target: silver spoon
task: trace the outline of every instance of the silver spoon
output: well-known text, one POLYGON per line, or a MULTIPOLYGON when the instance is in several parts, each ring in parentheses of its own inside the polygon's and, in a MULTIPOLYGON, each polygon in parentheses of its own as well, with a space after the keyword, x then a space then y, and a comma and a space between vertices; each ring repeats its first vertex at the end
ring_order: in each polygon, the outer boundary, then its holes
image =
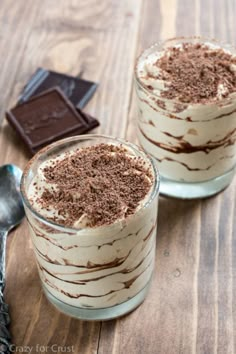
POLYGON ((10 165, 4 165, 0 167, 0 353, 11 353, 11 339, 10 334, 7 328, 10 322, 10 319, 8 311, 8 305, 5 303, 3 293, 5 285, 6 248, 6 239, 9 231, 18 225, 22 220, 25 215, 20 192, 20 183, 22 172, 18 167, 8 164, 10 165))

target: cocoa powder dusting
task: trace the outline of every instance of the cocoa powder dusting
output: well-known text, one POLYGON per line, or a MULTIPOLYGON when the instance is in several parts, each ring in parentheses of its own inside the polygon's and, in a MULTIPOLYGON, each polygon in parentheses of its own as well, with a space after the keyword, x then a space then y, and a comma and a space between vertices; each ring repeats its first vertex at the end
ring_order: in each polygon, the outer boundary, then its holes
POLYGON ((55 160, 49 167, 45 167, 43 171, 45 177, 49 184, 53 184, 55 189, 45 189, 41 196, 37 201, 45 209, 49 208, 56 210, 61 217, 54 215, 53 220, 66 226, 71 226, 83 216, 85 216, 87 221, 86 226, 93 227, 112 223, 120 218, 124 218, 131 214, 135 211, 141 200, 143 200, 149 191, 153 182, 153 176, 150 170, 145 164, 144 159, 131 157, 124 147, 106 144, 97 145, 76 150, 72 154, 68 153, 63 160, 55 160))
POLYGON ((213 99, 220 99, 227 96, 231 93, 236 91, 236 74, 232 67, 236 64, 236 58, 230 54, 219 48, 213 49, 206 45, 198 43, 198 44, 185 43, 180 47, 170 47, 164 56, 157 60, 156 65, 162 69, 163 71, 159 78, 165 80, 171 84, 167 86, 167 91, 162 92, 162 96, 169 99, 177 99, 182 102, 191 103, 207 102, 213 99), (219 84, 224 86, 223 92, 219 95, 219 84))

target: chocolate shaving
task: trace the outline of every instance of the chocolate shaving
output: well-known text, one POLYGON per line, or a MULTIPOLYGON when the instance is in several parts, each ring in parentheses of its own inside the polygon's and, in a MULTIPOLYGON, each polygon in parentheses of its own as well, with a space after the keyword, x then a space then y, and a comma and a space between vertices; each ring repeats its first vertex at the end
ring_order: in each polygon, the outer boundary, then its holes
POLYGON ((182 102, 187 103, 193 103, 206 102, 215 99, 221 99, 236 91, 236 74, 231 65, 236 65, 236 58, 222 49, 218 48, 211 48, 205 44, 197 44, 185 43, 180 47, 169 47, 164 56, 157 60, 156 65, 164 71, 161 73, 159 78, 168 82, 167 86, 167 90, 162 92, 162 96, 169 99, 177 99, 182 102), (219 94, 219 85, 222 85, 223 91, 219 94))
POLYGON ((54 160, 49 166, 44 168, 44 175, 49 184, 56 188, 45 189, 40 198, 36 201, 45 209, 56 210, 57 212, 53 218, 55 222, 68 226, 73 226, 82 216, 86 217, 87 222, 86 226, 93 227, 112 223, 119 219, 123 219, 129 215, 133 214, 139 204, 145 197, 151 188, 152 182, 152 174, 142 158, 136 157, 131 157, 127 151, 122 145, 118 146, 106 144, 101 144, 93 146, 79 149, 71 153, 67 153, 64 159, 60 160, 54 160))

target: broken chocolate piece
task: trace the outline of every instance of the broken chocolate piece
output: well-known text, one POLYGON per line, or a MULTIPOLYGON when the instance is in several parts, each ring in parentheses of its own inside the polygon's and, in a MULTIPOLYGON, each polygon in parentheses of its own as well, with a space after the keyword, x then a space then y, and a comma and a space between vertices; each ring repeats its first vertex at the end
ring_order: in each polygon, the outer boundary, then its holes
POLYGON ((42 68, 36 69, 36 71, 30 79, 30 80, 24 88, 19 98, 18 103, 23 103, 27 101, 31 98, 53 87, 58 86, 74 105, 77 108, 83 108, 89 100, 93 95, 97 87, 96 83, 82 79, 78 77, 74 77, 64 74, 51 71, 42 68))
POLYGON ((54 88, 43 92, 41 95, 36 96, 24 103, 15 107, 6 113, 7 120, 20 136, 28 148, 32 155, 33 154, 46 145, 62 138, 83 134, 100 124, 97 120, 81 111, 76 109, 59 88, 54 88))

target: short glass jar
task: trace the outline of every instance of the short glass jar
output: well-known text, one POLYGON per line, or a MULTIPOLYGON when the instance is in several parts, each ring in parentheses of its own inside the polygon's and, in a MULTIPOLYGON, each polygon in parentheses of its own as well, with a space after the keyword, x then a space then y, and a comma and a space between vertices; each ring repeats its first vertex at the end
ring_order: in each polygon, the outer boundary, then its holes
POLYGON ((51 303, 64 313, 85 320, 108 320, 122 315, 129 312, 138 306, 144 299, 148 291, 155 263, 155 251, 159 181, 159 177, 155 161, 136 146, 123 140, 99 135, 87 135, 68 138, 55 143, 37 153, 25 168, 21 183, 21 190, 27 218, 30 230, 39 273, 45 294, 51 303), (101 143, 119 145, 128 149, 130 156, 140 157, 152 171, 154 179, 148 198, 143 205, 131 215, 112 224, 98 227, 77 229, 60 225, 48 220, 35 210, 32 201, 29 197, 29 188, 32 181, 42 163, 68 151, 99 144, 101 143))

